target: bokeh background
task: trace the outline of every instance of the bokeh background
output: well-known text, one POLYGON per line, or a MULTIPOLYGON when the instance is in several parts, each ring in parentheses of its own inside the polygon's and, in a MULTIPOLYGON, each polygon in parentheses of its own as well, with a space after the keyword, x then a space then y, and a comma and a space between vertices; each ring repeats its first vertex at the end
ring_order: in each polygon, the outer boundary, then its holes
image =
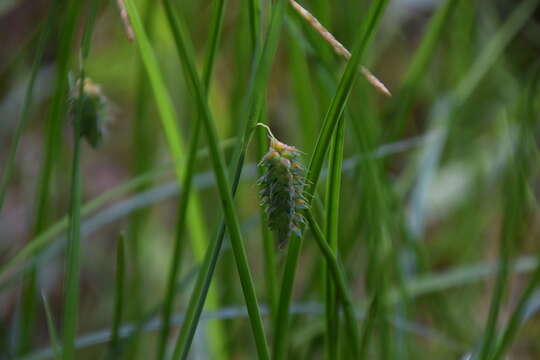
MULTIPOLYGON (((348 101, 340 224, 340 252, 357 305, 365 304, 368 293, 370 217, 363 200, 371 190, 365 186, 362 162, 367 158, 376 158, 382 169, 379 180, 392 192, 385 232, 391 248, 388 275, 393 306, 385 321, 392 325, 395 359, 459 359, 475 349, 481 340, 492 297, 501 237, 510 231, 508 252, 513 260, 498 325, 502 330, 533 273, 540 248, 536 143, 538 136, 539 92, 533 81, 540 53, 540 9, 525 15, 511 32, 500 51, 489 50, 493 40, 525 1, 457 0, 412 91, 403 84, 433 17, 443 0, 391 0, 363 63, 395 94, 389 99, 360 78, 348 101), (356 140, 368 122, 374 136, 367 149, 356 140), (511 182, 516 171, 524 171, 518 185, 511 182), (415 247, 424 255, 425 266, 421 266, 415 247), (523 117, 529 119, 523 132, 523 117)), ((173 244, 178 193, 156 106, 134 43, 128 40, 115 1, 101 1, 86 72, 106 96, 111 110, 103 143, 97 150, 84 143, 82 151, 83 204, 101 197, 103 201, 83 215, 81 298, 78 359, 95 359, 107 352, 105 330, 110 328, 113 315, 117 239, 123 231, 126 242, 126 298, 124 302, 124 324, 136 324, 143 319, 155 319, 155 308, 163 298, 173 244), (110 193, 143 174, 147 177, 124 192, 110 193)), ((36 299, 36 320, 31 341, 26 350, 18 352, 23 276, 37 266, 37 290, 48 299, 54 319, 60 324, 62 309, 65 227, 54 228, 68 212, 72 145, 71 123, 66 115, 55 160, 44 227, 36 233, 36 201, 57 62, 58 36, 62 32, 59 14, 37 72, 32 103, 0 215, 0 264, 5 264, 30 242, 50 229, 47 246, 3 275, 0 290, 0 359, 11 359, 20 354, 50 355, 50 339, 41 295, 36 299)), ((345 63, 289 10, 267 90, 267 118, 276 137, 304 151, 306 163, 314 147, 317 133, 345 63)), ((40 34, 52 8, 52 0, 2 0, 0 4, 0 169, 4 173, 21 113, 40 34)), ((228 0, 209 101, 227 157, 237 135, 252 57, 248 14, 243 0, 228 0)), ((216 308, 208 309, 197 333, 191 353, 192 359, 213 359, 213 336, 207 325, 220 324, 226 351, 221 356, 232 359, 256 358, 232 253, 226 244, 213 281, 216 308)), ((323 358, 324 321, 322 259, 308 231, 298 267, 294 290, 294 310, 289 338, 289 359, 323 358)), ((187 87, 160 2, 136 0, 176 109, 183 138, 188 139, 197 113, 193 96, 187 87)), ((267 303, 254 165, 257 161, 255 145, 251 145, 236 203, 261 304, 267 303)), ((346 46, 350 48, 370 1, 301 1, 346 46)), ((220 218, 220 202, 207 155, 197 158, 195 184, 201 201, 201 220, 209 238, 220 218)), ((509 359, 540 359, 540 292, 535 291, 527 305, 527 316, 509 353, 509 359)), ((212 1, 178 0, 202 66, 212 11, 212 1)), ((182 286, 174 312, 180 315, 186 305, 205 246, 193 245, 188 234, 181 269, 182 286)), ((123 358, 154 359, 157 329, 151 326, 125 338, 123 358)), ((276 248, 277 274, 281 273, 287 251, 276 248)), ((370 358, 381 355, 375 338, 370 358)), ((77 55, 73 55, 71 70, 77 72, 77 55)), ((324 201, 324 185, 315 197, 324 201)))

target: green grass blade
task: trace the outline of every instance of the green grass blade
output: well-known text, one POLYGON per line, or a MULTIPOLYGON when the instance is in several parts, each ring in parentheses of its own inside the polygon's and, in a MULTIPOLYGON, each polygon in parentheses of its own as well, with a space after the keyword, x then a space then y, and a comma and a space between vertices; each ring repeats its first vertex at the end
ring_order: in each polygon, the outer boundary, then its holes
POLYGON ((311 211, 306 211, 306 218, 313 233, 318 246, 325 258, 327 266, 332 277, 337 290, 340 295, 340 299, 343 303, 343 307, 347 329, 346 335, 349 339, 352 352, 354 359, 359 359, 359 342, 358 344, 359 334, 358 327, 352 298, 348 290, 347 283, 343 272, 340 266, 337 258, 328 241, 325 237, 322 231, 316 222, 311 211))
MULTIPOLYGON (((364 25, 358 35, 351 58, 348 63, 325 117, 310 163, 307 177, 310 183, 309 193, 314 194, 323 164, 324 158, 334 130, 339 122, 349 95, 356 79, 361 58, 371 38, 388 2, 383 0, 373 3, 364 25)), ((302 240, 294 235, 289 243, 288 251, 279 299, 278 309, 276 317, 276 326, 274 330, 273 359, 280 360, 284 359, 286 354, 286 345, 288 325, 288 311, 292 295, 292 290, 296 268, 300 252, 302 240)))
MULTIPOLYGON (((84 204, 81 210, 81 215, 87 216, 106 204, 144 186, 161 177, 169 173, 169 168, 174 168, 174 164, 167 164, 147 172, 136 177, 122 185, 116 187, 107 192, 84 204)), ((8 261, 0 267, 0 278, 5 277, 8 272, 14 270, 18 264, 32 257, 39 255, 51 242, 55 241, 61 233, 67 229, 68 225, 68 218, 64 217, 46 229, 30 241, 27 245, 8 261)), ((222 142, 222 148, 226 149, 232 146, 236 139, 232 138, 222 142)), ((207 149, 203 149, 197 153, 197 158, 201 159, 207 156, 207 149)))
POLYGON ((72 167, 70 197, 70 208, 65 281, 64 296, 64 304, 62 334, 63 341, 62 358, 66 360, 75 359, 75 342, 78 324, 80 276, 80 267, 81 257, 80 250, 81 200, 82 194, 81 163, 81 145, 82 139, 81 132, 83 116, 83 103, 85 75, 85 62, 89 54, 98 1, 94 0, 91 4, 90 15, 87 17, 81 45, 81 58, 78 95, 76 102, 76 112, 73 122, 74 149, 72 167))
POLYGON ((467 75, 459 84, 453 94, 455 99, 458 104, 462 103, 469 98, 485 75, 492 67, 495 62, 499 59, 501 54, 525 23, 531 16, 538 5, 539 0, 528 0, 520 3, 518 7, 514 10, 508 19, 489 42, 483 50, 479 58, 474 63, 467 75))
POLYGON ((180 162, 181 157, 184 152, 184 148, 176 121, 177 117, 172 101, 168 93, 159 67, 158 62, 145 31, 140 17, 133 1, 125 1, 126 9, 132 25, 141 58, 146 70, 154 96, 171 156, 175 164, 175 170, 179 184, 182 178, 182 168, 180 162))
POLYGON ((75 350, 74 346, 78 321, 79 299, 80 255, 80 218, 81 196, 81 180, 80 157, 81 149, 80 122, 82 118, 82 97, 83 91, 84 73, 82 72, 79 90, 80 94, 77 107, 78 108, 73 131, 74 137, 74 144, 71 181, 68 244, 67 252, 64 297, 63 328, 62 326, 63 338, 63 359, 68 360, 75 358, 75 350))
MULTIPOLYGON (((173 253, 173 257, 170 268, 162 316, 162 327, 158 344, 158 355, 157 359, 163 359, 165 355, 167 340, 169 334, 171 317, 175 296, 175 288, 180 268, 180 262, 181 258, 185 227, 186 214, 192 186, 193 175, 195 171, 196 158, 198 145, 202 124, 201 118, 197 118, 191 138, 189 146, 189 150, 182 181, 180 199, 178 210, 175 243, 173 253)), ((225 4, 225 0, 218 0, 215 4, 215 12, 213 18, 210 34, 208 54, 205 61, 205 65, 203 75, 203 80, 205 92, 205 96, 208 97, 211 77, 220 36, 223 19, 225 4)), ((214 345, 213 358, 223 357, 225 350, 223 346, 222 333, 218 326, 213 326, 213 332, 218 343, 214 345)), ((215 302, 215 295, 211 295, 212 301, 215 302)))
POLYGON ((404 125, 405 117, 413 102, 418 87, 423 75, 427 72, 427 68, 442 35, 443 35, 454 9, 461 0, 447 0, 445 3, 441 4, 428 25, 424 36, 421 43, 412 60, 404 76, 403 82, 393 109, 393 113, 392 125, 395 129, 395 133, 399 135, 404 125))
POLYGON ((260 0, 248 0, 248 15, 250 27, 250 32, 252 43, 252 49, 257 49, 260 45, 262 31, 261 33, 261 17, 262 9, 260 0))
MULTIPOLYGON (((284 13, 285 1, 279 0, 272 9, 272 13, 265 43, 260 56, 256 53, 255 64, 252 70, 252 79, 245 102, 247 110, 243 112, 242 124, 244 133, 240 140, 241 146, 236 148, 233 158, 230 177, 232 178, 232 193, 235 194, 240 180, 245 155, 254 123, 257 119, 257 100, 261 95, 268 78, 271 66, 276 50, 284 13)), ((175 349, 175 356, 187 356, 202 310, 223 242, 225 233, 225 223, 221 220, 221 224, 214 240, 208 248, 194 289, 191 296, 186 313, 186 320, 183 325, 175 349)))
MULTIPOLYGON (((254 287, 253 281, 248 264, 239 224, 229 183, 222 154, 218 147, 218 139, 213 119, 204 94, 204 88, 200 81, 196 71, 194 55, 189 51, 192 47, 187 44, 187 38, 180 22, 173 10, 169 1, 164 2, 168 20, 182 61, 187 71, 188 76, 195 90, 196 99, 208 140, 212 163, 216 177, 218 188, 221 198, 226 223, 237 266, 240 279, 245 298, 258 355, 262 359, 268 359, 269 355, 254 287)), ((175 359, 180 355, 175 351, 175 359)))
POLYGON ((125 239, 122 233, 117 239, 116 254, 116 264, 114 306, 113 317, 111 332, 111 341, 109 345, 108 356, 109 359, 116 359, 121 357, 120 329, 122 322, 125 303, 124 299, 125 287, 125 270, 126 266, 125 259, 125 239))
MULTIPOLYGON (((131 168, 133 176, 149 171, 155 161, 159 137, 155 136, 156 131, 159 131, 154 121, 151 121, 152 97, 149 81, 144 65, 138 56, 136 68, 136 95, 135 100, 132 139, 133 154, 131 168)), ((130 220, 126 234, 130 247, 131 258, 133 263, 132 276, 128 277, 127 291, 131 294, 129 303, 126 310, 126 318, 139 319, 144 309, 144 283, 145 266, 142 259, 144 253, 148 250, 147 243, 142 238, 150 220, 151 208, 146 208, 133 214, 130 220)), ((155 22, 158 8, 152 0, 145 0, 143 20, 148 37, 152 41, 154 37, 155 22)), ((134 345, 126 351, 126 359, 133 359, 138 351, 137 340, 130 342, 134 345)), ((148 183, 141 185, 140 190, 143 191, 152 185, 148 183)))
MULTIPOLYGON (((47 124, 47 132, 44 150, 44 156, 37 185, 36 200, 33 234, 37 235, 42 231, 47 222, 47 210, 49 199, 50 183, 54 165, 58 152, 60 130, 66 107, 67 76, 70 57, 71 45, 75 30, 75 23, 79 13, 79 5, 70 3, 63 14, 63 29, 58 51, 58 65, 54 94, 47 124)), ((37 297, 36 282, 36 271, 34 268, 24 280, 22 299, 21 333, 17 345, 16 354, 22 354, 28 351, 35 326, 36 301, 37 297)), ((13 159, 25 122, 24 117, 20 124, 16 137, 12 154, 13 159)), ((2 186, 7 186, 12 169, 9 161, 4 176, 2 186)), ((59 2, 56 2, 51 10, 54 15, 59 8, 59 2)), ((54 26, 53 19, 47 26, 44 35, 54 26)), ((25 106, 29 106, 31 99, 27 97, 25 106)), ((46 40, 44 36, 42 46, 46 47, 46 40)), ((37 71, 37 58, 36 60, 34 71, 37 71)), ((52 14, 51 19, 56 18, 52 14)), ((43 52, 45 48, 38 50, 43 52)), ((31 74, 35 78, 36 74, 31 74)), ((28 90, 30 92, 30 83, 28 90)))
POLYGON ((525 290, 520 298, 516 307, 510 318, 507 326, 502 335, 502 337, 493 350, 493 355, 489 358, 492 360, 497 360, 502 359, 505 353, 514 339, 520 326, 522 323, 525 315, 526 307, 535 290, 537 289, 540 282, 540 262, 536 268, 529 281, 525 290))
POLYGON ((57 15, 58 5, 59 1, 56 1, 51 8, 51 11, 42 27, 41 31, 39 31, 35 55, 26 89, 19 122, 15 131, 10 147, 8 156, 4 165, 0 185, 0 214, 2 209, 15 162, 17 152, 22 135, 28 121, 33 100, 33 94, 35 82, 38 72, 42 63, 43 57, 47 43, 50 37, 53 26, 57 15))
POLYGON ((42 291, 42 299, 46 315, 47 325, 49 333, 50 341, 53 352, 53 358, 56 360, 61 360, 61 351, 56 330, 52 313, 50 309, 48 301, 45 294, 42 291))
MULTIPOLYGON (((325 235, 329 245, 333 252, 337 255, 339 232, 339 218, 342 163, 344 143, 344 122, 341 120, 335 132, 329 156, 329 177, 327 183, 326 202, 326 224, 325 235)), ((339 337, 338 333, 339 327, 338 295, 329 269, 325 267, 325 292, 326 298, 325 302, 326 306, 326 359, 338 359, 338 341, 339 337)))

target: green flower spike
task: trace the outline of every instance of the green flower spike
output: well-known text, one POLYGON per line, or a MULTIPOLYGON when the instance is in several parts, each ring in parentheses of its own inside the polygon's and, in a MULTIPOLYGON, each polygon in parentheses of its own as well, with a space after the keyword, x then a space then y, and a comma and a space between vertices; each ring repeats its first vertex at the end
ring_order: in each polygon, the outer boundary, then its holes
POLYGON ((285 144, 276 139, 268 128, 262 124, 258 124, 266 127, 270 135, 269 151, 262 159, 258 165, 267 168, 257 183, 260 188, 261 204, 265 209, 268 219, 268 224, 271 230, 275 232, 278 240, 278 245, 281 249, 287 242, 292 233, 301 236, 301 230, 305 220, 301 213, 302 209, 309 208, 304 192, 305 182, 305 170, 300 161, 300 151, 294 147, 285 144))

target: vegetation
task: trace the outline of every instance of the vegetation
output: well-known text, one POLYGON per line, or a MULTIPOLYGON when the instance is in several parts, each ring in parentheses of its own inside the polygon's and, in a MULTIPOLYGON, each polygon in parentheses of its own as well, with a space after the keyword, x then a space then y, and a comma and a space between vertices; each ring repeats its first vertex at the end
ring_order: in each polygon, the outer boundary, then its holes
POLYGON ((0 56, 0 235, 0 359, 382 359, 536 359, 540 357, 540 222, 538 202, 540 93, 539 0, 487 1, 446 0, 430 2, 376 0, 331 2, 320 0, 227 1, 121 0, 42 0, 29 7, 27 2, 15 0, 0 6, 0 27, 16 23, 23 31, 6 31, 6 50, 0 56))

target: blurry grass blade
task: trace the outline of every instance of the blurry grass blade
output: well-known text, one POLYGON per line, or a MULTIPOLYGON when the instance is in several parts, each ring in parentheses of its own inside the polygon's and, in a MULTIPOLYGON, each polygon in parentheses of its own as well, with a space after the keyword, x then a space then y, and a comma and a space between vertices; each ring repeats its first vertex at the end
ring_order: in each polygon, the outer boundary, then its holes
POLYGON ((517 7, 512 13, 508 19, 488 43, 465 77, 460 83, 454 94, 457 103, 461 103, 467 100, 471 95, 485 75, 491 68, 495 62, 499 59, 501 54, 518 32, 522 28, 538 6, 539 0, 527 0, 519 3, 517 7))
POLYGON ((123 308, 125 307, 124 296, 125 270, 125 239, 123 233, 117 238, 116 255, 116 274, 115 285, 114 306, 113 319, 111 331, 111 339, 108 356, 109 359, 116 359, 121 357, 120 328, 122 323, 123 313, 123 308))
MULTIPOLYGON (((118 186, 88 202, 83 207, 81 213, 84 217, 88 215, 109 202, 154 181, 168 173, 171 165, 170 163, 140 175, 122 185, 118 186)), ((35 256, 60 234, 68 228, 68 218, 64 217, 37 236, 28 244, 8 261, 0 267, 0 277, 4 277, 6 273, 18 264, 31 256, 35 256)), ((229 139, 222 142, 222 147, 227 148, 234 144, 235 139, 229 139)), ((207 155, 206 148, 196 153, 199 159, 207 155)), ((206 179, 206 176, 200 176, 198 180, 206 179)), ((148 205, 154 203, 149 201, 148 205)), ((208 186, 207 181, 205 186, 208 186)), ((172 166, 174 169, 174 162, 172 166)))
POLYGON ((59 343, 55 325, 52 313, 50 309, 48 301, 46 297, 45 293, 42 292, 42 298, 45 311, 46 315, 47 325, 48 328, 50 341, 54 356, 53 356, 55 360, 61 360, 61 350, 59 346, 59 343))
POLYGON ((41 65, 46 45, 50 36, 53 26, 53 22, 57 15, 55 10, 57 10, 59 1, 55 1, 45 23, 39 33, 39 37, 32 66, 25 93, 24 99, 18 124, 10 146, 8 155, 3 167, 2 175, 0 185, 0 213, 1 213, 7 190, 12 174, 17 152, 22 135, 28 121, 33 100, 34 87, 37 75, 41 65))
MULTIPOLYGON (((46 137, 37 185, 32 234, 37 235, 42 231, 48 221, 48 212, 50 185, 54 166, 58 153, 60 132, 67 105, 66 97, 67 89, 67 76, 73 37, 80 10, 80 1, 70 1, 62 15, 62 32, 58 46, 57 61, 57 69, 53 96, 46 126, 46 137)), ((37 295, 36 284, 36 271, 34 268, 25 279, 21 303, 23 304, 23 308, 21 320, 21 333, 17 345, 17 354, 26 353, 30 345, 35 325, 35 312, 37 295)), ((54 19, 61 5, 58 0, 52 8, 51 23, 46 24, 50 31, 54 24, 54 19)))
POLYGON ((166 136, 171 156, 175 164, 177 178, 179 183, 181 182, 181 171, 180 160, 184 152, 184 148, 176 121, 177 118, 175 109, 168 93, 156 58, 151 46, 136 8, 132 0, 125 0, 126 10, 131 21, 140 55, 147 72, 150 83, 157 106, 165 135, 166 136))
POLYGON ((260 0, 248 0, 248 7, 250 27, 250 32, 252 39, 252 48, 255 49, 260 45, 262 31, 261 26, 261 18, 262 8, 260 0))
POLYGON ((537 266, 529 281, 525 290, 520 298, 514 311, 511 316, 499 342, 496 345, 493 354, 490 358, 492 360, 497 360, 502 359, 515 337, 519 328, 524 320, 527 306, 535 290, 537 290, 540 282, 540 262, 539 260, 537 266))
MULTIPOLYGON (((393 322, 394 326, 403 328, 412 333, 428 340, 436 341, 442 345, 447 346, 453 349, 462 350, 466 349, 465 345, 456 343, 435 331, 418 324, 402 321, 399 319, 393 322)), ((212 311, 205 311, 201 317, 203 321, 245 319, 247 316, 247 311, 245 307, 241 306, 228 306, 212 311)), ((77 349, 84 349, 109 342, 111 333, 109 329, 101 329, 80 336, 77 340, 77 349)), ((309 302, 305 303, 296 303, 291 306, 291 315, 303 315, 312 317, 315 316, 323 315, 323 308, 322 304, 309 302)), ((142 331, 147 334, 158 331, 161 325, 159 317, 151 316, 142 323, 142 331)), ((53 354, 51 347, 38 350, 19 360, 41 360, 51 358, 53 354)), ((127 324, 122 326, 120 333, 122 339, 128 340, 131 335, 140 324, 127 324)), ((184 313, 175 313, 172 319, 173 325, 180 325, 184 320, 184 313)), ((269 310, 262 308, 260 313, 267 315, 269 310)), ((364 318, 365 314, 359 314, 357 318, 364 318)))
POLYGON ((394 104, 393 125, 397 134, 400 133, 406 114, 410 107, 415 96, 418 87, 423 75, 427 72, 427 68, 441 37, 444 33, 445 27, 454 9, 459 2, 464 0, 447 0, 441 4, 433 17, 428 24, 427 29, 421 43, 412 60, 404 76, 403 84, 394 104))

